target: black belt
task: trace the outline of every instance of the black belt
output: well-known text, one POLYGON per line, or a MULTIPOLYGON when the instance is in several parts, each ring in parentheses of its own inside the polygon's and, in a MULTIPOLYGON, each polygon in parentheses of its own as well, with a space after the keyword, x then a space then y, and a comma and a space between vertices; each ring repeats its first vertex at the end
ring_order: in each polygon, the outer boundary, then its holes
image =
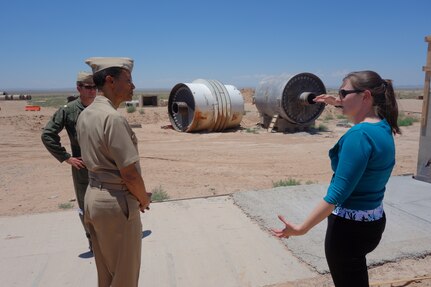
POLYGON ((91 187, 95 187, 100 189, 115 190, 124 191, 128 190, 127 186, 124 184, 120 184, 110 183, 100 182, 96 180, 92 179, 90 179, 89 184, 91 187))

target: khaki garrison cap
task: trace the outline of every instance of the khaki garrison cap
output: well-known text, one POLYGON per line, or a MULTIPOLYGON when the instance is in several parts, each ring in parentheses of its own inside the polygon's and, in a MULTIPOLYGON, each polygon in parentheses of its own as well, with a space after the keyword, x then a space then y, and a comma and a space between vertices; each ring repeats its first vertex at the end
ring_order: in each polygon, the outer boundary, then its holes
POLYGON ((133 59, 129 58, 117 57, 93 57, 88 59, 84 62, 87 63, 92 69, 94 74, 102 70, 113 67, 118 67, 126 69, 132 72, 133 66, 133 59))
POLYGON ((94 84, 93 80, 93 76, 92 73, 88 72, 79 72, 77 78, 77 83, 84 83, 93 85, 94 84))

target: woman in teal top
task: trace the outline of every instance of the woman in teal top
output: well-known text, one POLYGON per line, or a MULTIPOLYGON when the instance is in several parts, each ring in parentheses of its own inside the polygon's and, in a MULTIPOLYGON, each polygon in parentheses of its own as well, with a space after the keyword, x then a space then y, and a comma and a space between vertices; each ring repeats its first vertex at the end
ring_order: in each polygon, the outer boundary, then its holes
POLYGON ((382 202, 386 184, 388 180, 395 163, 395 147, 391 129, 386 119, 384 119, 376 123, 366 122, 359 123, 351 128, 338 142, 330 151, 331 164, 334 175, 324 200, 334 205, 357 210, 371 210, 377 208, 382 202))
POLYGON ((300 236, 306 233, 313 227, 327 217, 328 223, 325 241, 325 253, 328 264, 335 286, 361 287, 369 286, 366 259, 366 255, 377 247, 385 227, 386 219, 382 203, 386 185, 395 163, 395 148, 393 134, 401 134, 400 130, 397 124, 398 110, 393 88, 390 80, 384 80, 376 73, 372 71, 352 72, 346 76, 339 91, 339 98, 331 95, 319 95, 314 101, 342 107, 344 113, 355 125, 345 133, 329 152, 332 169, 334 173, 326 195, 302 224, 298 225, 288 222, 282 216, 278 216, 285 225, 284 229, 273 229, 274 234, 278 237, 300 236))

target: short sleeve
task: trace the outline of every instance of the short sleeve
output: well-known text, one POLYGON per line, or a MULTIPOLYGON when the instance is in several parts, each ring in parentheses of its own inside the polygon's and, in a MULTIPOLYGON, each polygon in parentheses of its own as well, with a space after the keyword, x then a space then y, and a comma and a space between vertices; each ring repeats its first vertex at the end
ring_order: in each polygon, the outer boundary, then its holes
POLYGON ((107 122, 105 128, 105 138, 107 145, 107 149, 112 158, 119 169, 123 168, 140 160, 137 147, 137 141, 134 133, 131 129, 125 118, 116 115, 107 117, 107 122))

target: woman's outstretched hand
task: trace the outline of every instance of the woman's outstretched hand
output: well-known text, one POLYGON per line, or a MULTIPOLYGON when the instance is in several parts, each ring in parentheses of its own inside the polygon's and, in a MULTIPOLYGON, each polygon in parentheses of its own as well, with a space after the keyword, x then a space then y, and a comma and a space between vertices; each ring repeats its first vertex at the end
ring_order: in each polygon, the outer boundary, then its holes
POLYGON ((320 95, 315 98, 314 99, 315 102, 319 103, 323 103, 335 106, 342 106, 342 102, 338 96, 331 95, 327 94, 323 94, 321 95, 320 95))
POLYGON ((331 214, 335 207, 335 205, 328 203, 322 198, 304 222, 300 225, 295 225, 285 220, 283 216, 279 215, 278 217, 285 225, 284 229, 271 229, 274 235, 280 238, 287 238, 291 236, 297 236, 306 234, 309 230, 326 218, 331 214))
POLYGON ((291 236, 297 236, 305 234, 306 233, 302 231, 299 226, 289 223, 291 222, 286 221, 284 217, 280 215, 278 215, 278 217, 285 225, 284 229, 271 229, 272 233, 276 236, 280 238, 288 238, 291 236))

